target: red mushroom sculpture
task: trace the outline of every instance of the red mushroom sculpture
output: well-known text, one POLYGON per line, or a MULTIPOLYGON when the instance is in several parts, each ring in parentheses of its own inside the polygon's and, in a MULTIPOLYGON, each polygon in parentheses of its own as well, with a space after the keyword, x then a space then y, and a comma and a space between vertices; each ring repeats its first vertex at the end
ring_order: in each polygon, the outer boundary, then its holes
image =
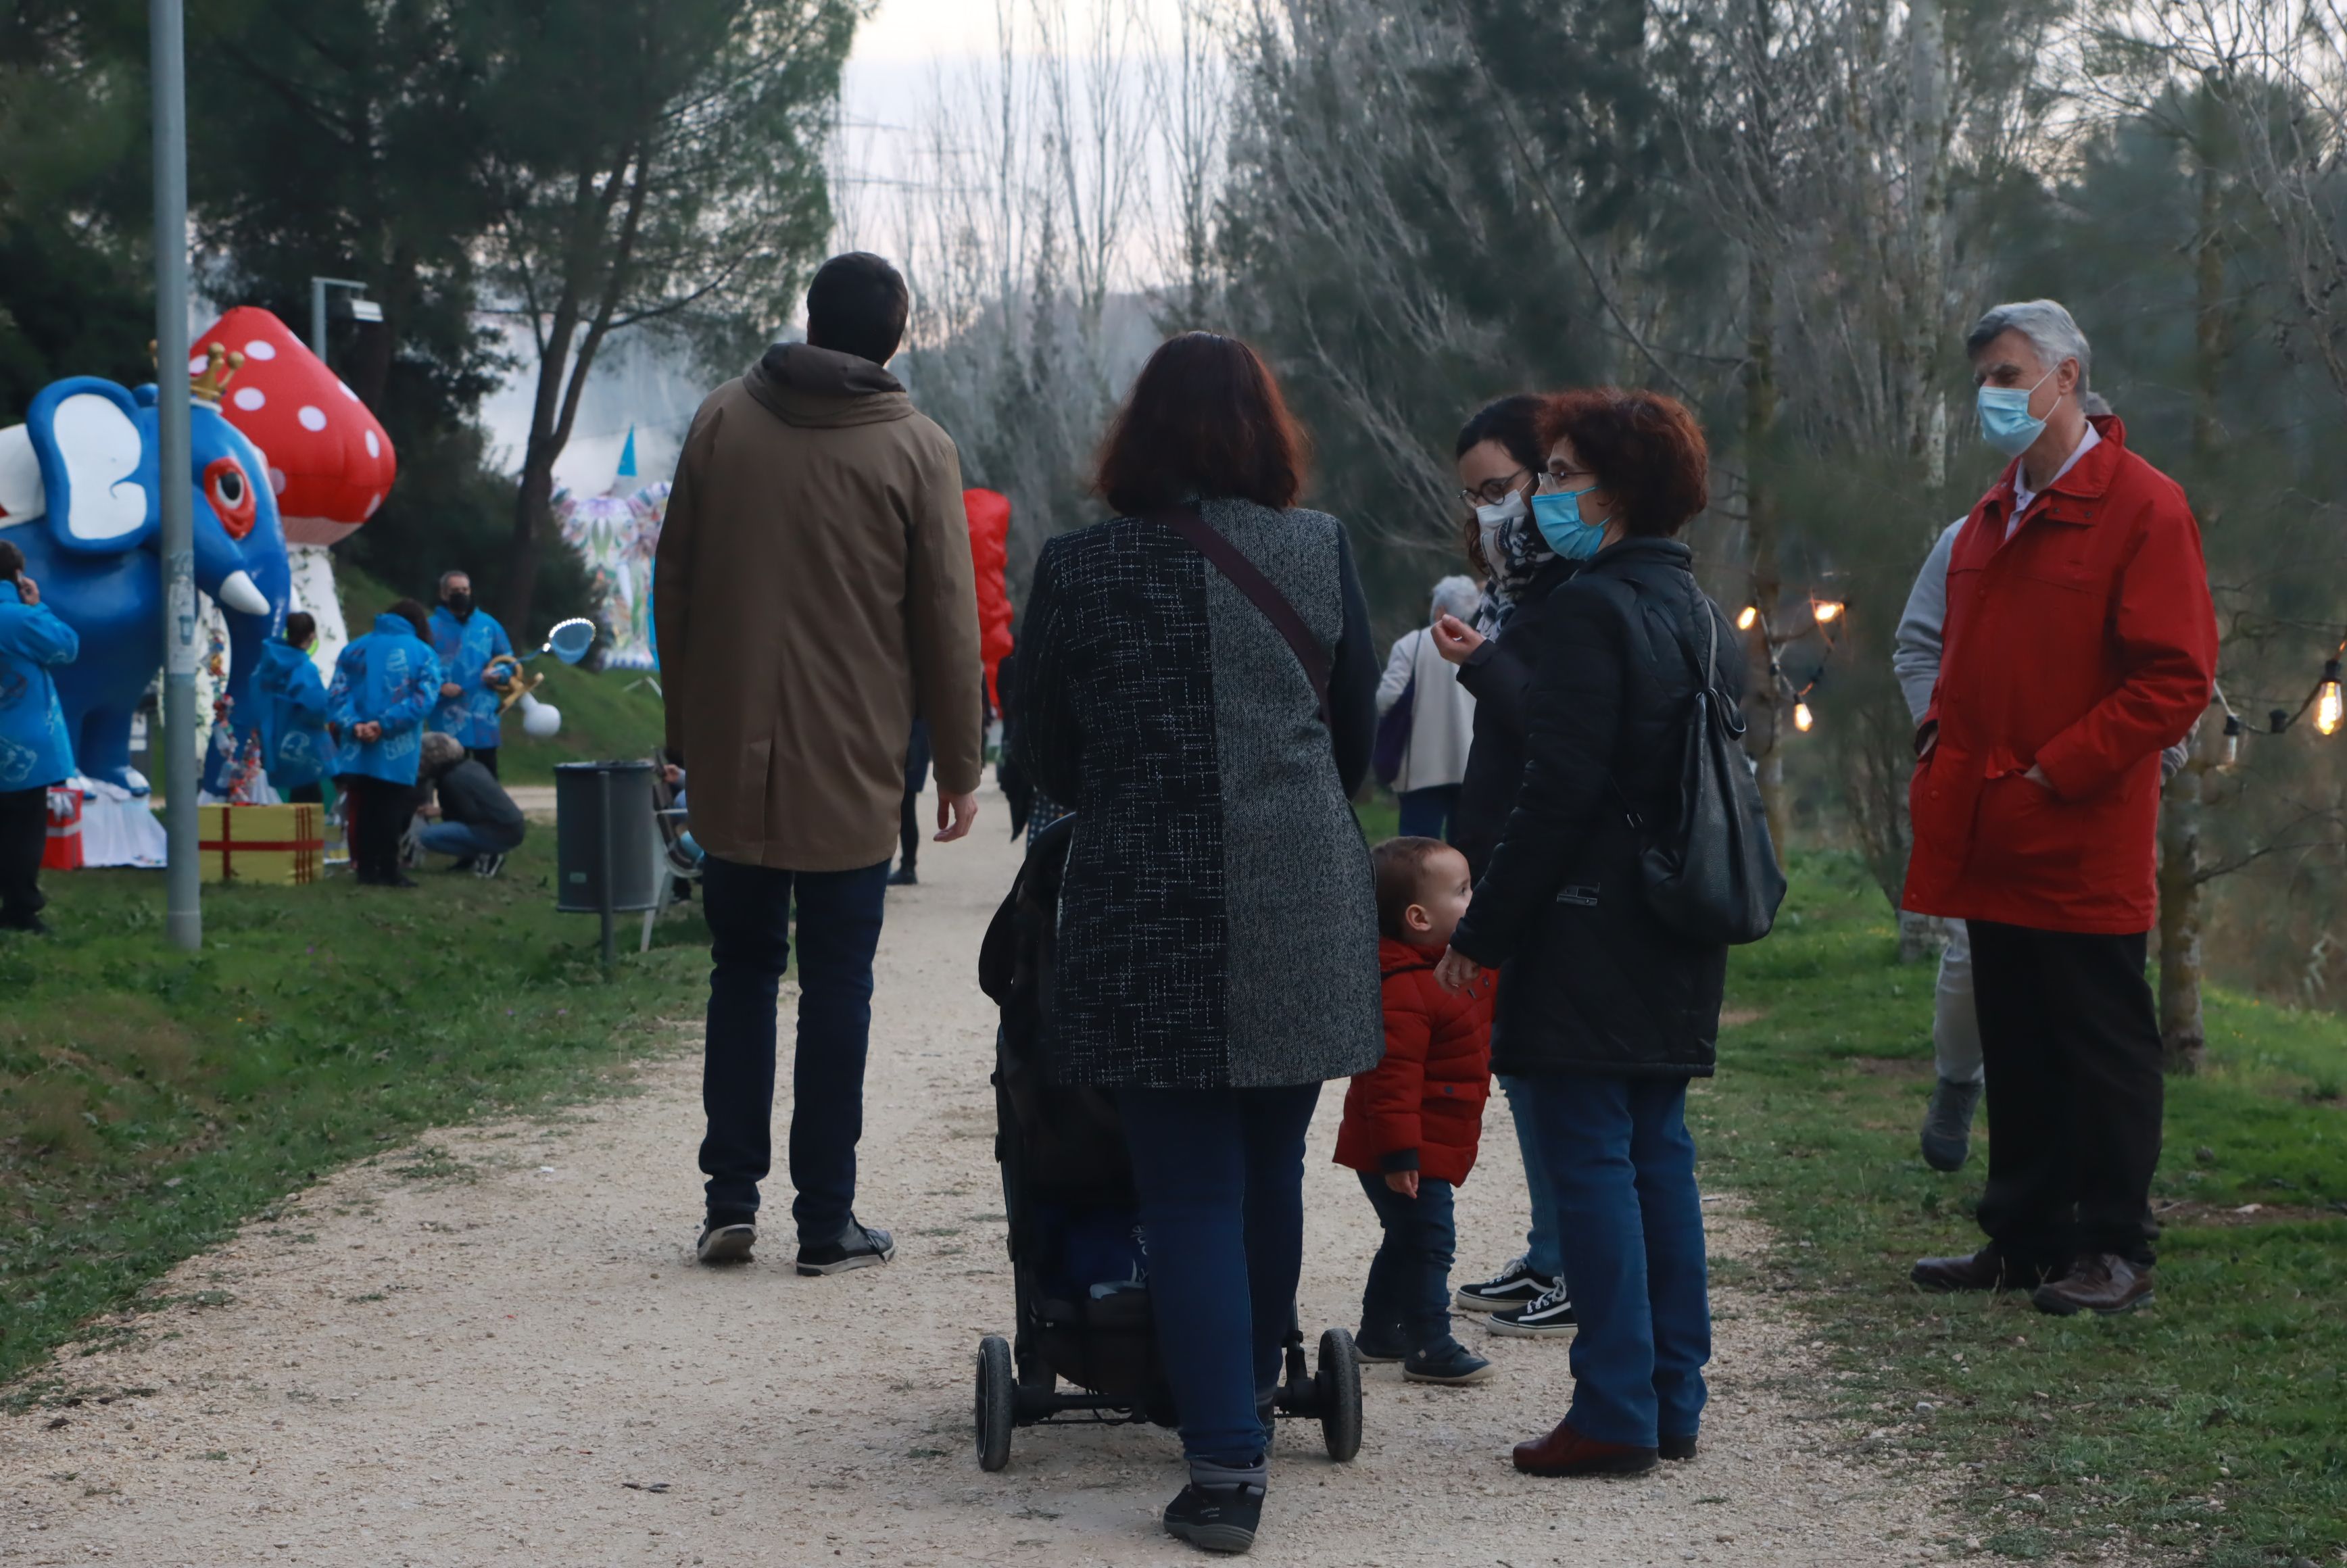
POLYGON ((380 505, 396 475, 395 456, 388 436, 364 404, 277 316, 257 306, 238 306, 192 341, 193 362, 200 364, 212 343, 244 357, 243 366, 220 405, 224 416, 264 452, 289 545, 329 546, 361 526, 380 505))

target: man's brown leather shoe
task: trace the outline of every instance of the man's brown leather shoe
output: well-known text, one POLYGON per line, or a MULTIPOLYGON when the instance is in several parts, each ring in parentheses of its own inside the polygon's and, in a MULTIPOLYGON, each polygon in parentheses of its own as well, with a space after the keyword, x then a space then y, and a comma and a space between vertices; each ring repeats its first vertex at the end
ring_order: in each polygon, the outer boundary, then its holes
POLYGON ((1516 1445, 1512 1452, 1515 1468, 1529 1474, 1557 1477, 1643 1473, 1657 1463, 1657 1449, 1598 1441, 1575 1431, 1567 1421, 1560 1421, 1547 1437, 1516 1445))
POLYGON ((1911 1280, 1924 1290, 1944 1293, 1974 1290, 2027 1289, 2042 1276, 2020 1267, 1988 1247, 1972 1255, 1919 1259, 1911 1271, 1911 1280))
POLYGON ((2057 1316, 2070 1316, 2085 1310, 2106 1316, 2128 1311, 2153 1298, 2152 1268, 2116 1255, 2100 1254, 2081 1256, 2063 1277, 2037 1287, 2031 1298, 2039 1310, 2057 1316))

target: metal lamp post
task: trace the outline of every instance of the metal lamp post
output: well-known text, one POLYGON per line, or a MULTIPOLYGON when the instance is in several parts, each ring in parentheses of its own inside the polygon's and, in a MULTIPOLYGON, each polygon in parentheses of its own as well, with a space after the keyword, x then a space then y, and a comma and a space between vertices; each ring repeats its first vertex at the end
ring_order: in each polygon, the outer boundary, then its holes
POLYGON ((313 276, 311 281, 312 301, 310 345, 314 355, 324 364, 327 354, 327 323, 329 313, 329 290, 347 290, 354 296, 347 302, 350 318, 364 323, 380 323, 383 318, 380 303, 363 297, 365 285, 358 282, 313 276))
POLYGON ((165 654, 162 709, 168 855, 166 937, 172 945, 190 951, 201 948, 201 923, 195 736, 197 605, 193 569, 188 303, 186 125, 183 0, 149 0, 160 524, 165 654))

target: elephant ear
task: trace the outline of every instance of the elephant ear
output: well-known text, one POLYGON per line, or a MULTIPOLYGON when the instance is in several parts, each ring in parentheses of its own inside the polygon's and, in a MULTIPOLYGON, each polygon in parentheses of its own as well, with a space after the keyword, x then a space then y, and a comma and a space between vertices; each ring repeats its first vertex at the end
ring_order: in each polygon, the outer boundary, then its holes
POLYGON ((50 384, 33 398, 26 427, 39 468, 50 531, 59 547, 84 553, 113 555, 144 544, 159 529, 159 503, 155 458, 141 427, 139 411, 129 392, 116 384, 95 377, 71 377, 50 384))

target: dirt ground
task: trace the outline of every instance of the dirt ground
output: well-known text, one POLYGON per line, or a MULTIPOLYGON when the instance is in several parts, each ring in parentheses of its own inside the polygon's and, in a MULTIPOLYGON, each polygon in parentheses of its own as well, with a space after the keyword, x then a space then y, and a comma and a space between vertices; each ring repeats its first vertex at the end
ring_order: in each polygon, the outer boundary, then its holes
MULTIPOLYGON (((1196 1561, 1155 1522, 1184 1478, 1174 1435, 1153 1428, 1066 1426, 1019 1431, 1006 1472, 978 1470, 969 1423, 977 1338, 1012 1327, 988 1076, 994 1016, 973 981, 977 938, 1016 866, 999 796, 989 796, 975 841, 925 853, 919 888, 893 893, 879 964, 859 1213, 899 1236, 895 1265, 821 1280, 796 1277, 781 1234, 747 1266, 712 1271, 690 1261, 698 1212, 697 995, 678 995, 679 1052, 643 1070, 640 1093, 556 1117, 446 1132, 340 1172, 172 1275, 164 1307, 63 1353, 46 1372, 85 1398, 0 1418, 0 1562, 42 1563, 669 1563, 1138 1564, 1196 1561)), ((1800 1394, 1816 1366, 1778 1302, 1723 1289, 1702 1457, 1631 1481, 1562 1482, 1516 1475, 1508 1449, 1553 1424, 1570 1396, 1566 1345, 1460 1334, 1498 1366, 1492 1383, 1465 1390, 1406 1387, 1391 1366, 1367 1371, 1365 1447, 1351 1465, 1327 1461, 1315 1427, 1285 1426, 1255 1560, 1314 1564, 1877 1565, 1942 1560, 1932 1477, 1873 1470, 1800 1394)), ((1351 1174, 1329 1164, 1341 1095, 1327 1092, 1314 1127, 1302 1314, 1307 1327, 1352 1323, 1376 1225, 1351 1174)), ((1495 1103, 1480 1168, 1460 1194, 1461 1271, 1484 1273, 1520 1247, 1523 1186, 1503 1105, 1495 1103)), ((1724 1202, 1709 1207, 1716 1252, 1749 1253, 1762 1238, 1724 1202)), ((787 1183, 769 1186, 770 1214, 787 1216, 787 1183)))

